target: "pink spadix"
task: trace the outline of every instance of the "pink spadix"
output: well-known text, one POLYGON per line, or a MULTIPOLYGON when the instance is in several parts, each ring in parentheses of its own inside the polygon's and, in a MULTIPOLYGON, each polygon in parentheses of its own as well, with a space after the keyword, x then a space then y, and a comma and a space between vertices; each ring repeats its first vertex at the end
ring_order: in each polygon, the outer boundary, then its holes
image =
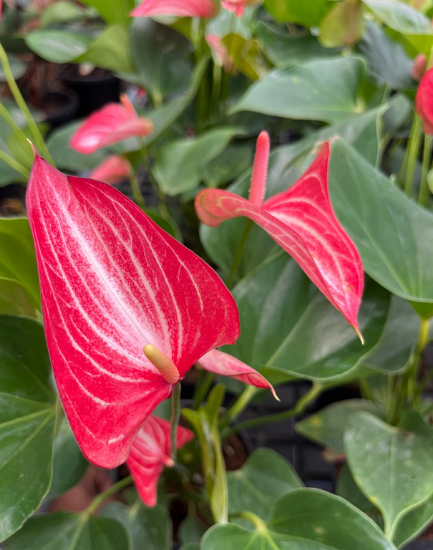
POLYGON ((310 167, 292 187, 262 203, 264 194, 268 161, 268 135, 262 132, 259 137, 251 182, 249 201, 228 191, 216 189, 205 189, 197 195, 195 203, 197 215, 204 224, 213 227, 219 226, 223 221, 240 216, 246 216, 263 228, 279 245, 295 259, 309 277, 330 301, 343 315, 359 334, 357 316, 361 301, 363 286, 363 271, 360 257, 354 244, 339 223, 333 211, 329 196, 328 185, 328 171, 330 155, 330 143, 322 144, 314 161, 310 167))

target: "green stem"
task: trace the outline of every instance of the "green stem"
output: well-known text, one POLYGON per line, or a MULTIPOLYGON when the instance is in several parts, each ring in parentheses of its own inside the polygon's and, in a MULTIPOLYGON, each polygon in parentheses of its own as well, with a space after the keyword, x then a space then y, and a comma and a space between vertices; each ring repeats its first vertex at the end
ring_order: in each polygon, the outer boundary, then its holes
POLYGON ((424 144, 422 164, 422 172, 421 183, 419 192, 418 203, 422 206, 426 206, 428 200, 429 194, 429 189, 427 181, 427 177, 430 163, 432 146, 432 141, 431 136, 424 135, 424 144))
POLYGON ((256 387, 248 385, 239 396, 233 405, 227 411, 222 417, 220 421, 220 428, 222 429, 229 425, 231 421, 241 414, 248 405, 255 394, 259 391, 256 387))
POLYGON ((15 121, 14 119, 4 105, 0 102, 0 114, 11 129, 17 136, 20 141, 22 147, 24 148, 31 147, 24 133, 15 121))
POLYGON ((218 125, 219 117, 219 110, 221 89, 222 67, 214 63, 213 66, 213 82, 211 103, 212 107, 212 122, 218 125))
POLYGON ((418 338, 416 345, 415 350, 411 359, 407 373, 408 376, 407 391, 408 402, 412 405, 418 396, 417 387, 418 370, 422 353, 428 341, 429 327, 429 320, 420 319, 420 326, 418 338))
POLYGON ((303 413, 310 403, 316 399, 324 390, 325 386, 319 383, 315 383, 312 387, 303 397, 299 399, 295 406, 291 409, 282 412, 277 414, 265 416, 253 419, 240 423, 233 427, 224 434, 225 438, 238 432, 255 426, 280 421, 303 413))
POLYGON ((150 159, 147 147, 142 140, 142 146, 140 152, 146 172, 150 182, 155 194, 158 199, 158 207, 162 216, 168 218, 169 214, 167 207, 165 203, 165 194, 161 191, 158 183, 153 173, 150 161, 150 159))
POLYGON ((202 377, 197 385, 197 389, 194 396, 193 405, 194 409, 198 409, 204 400, 212 384, 214 377, 213 373, 201 370, 202 377))
POLYGON ((253 221, 249 219, 247 221, 242 235, 237 249, 235 255, 231 269, 226 284, 228 289, 230 289, 239 263, 241 259, 244 248, 248 238, 250 232, 253 226, 253 221))
POLYGON ((0 60, 8 85, 17 105, 22 112, 35 141, 35 145, 40 151, 44 157, 50 164, 54 165, 54 162, 48 149, 41 133, 16 83, 12 73, 6 53, 1 43, 0 44, 0 60))
POLYGON ((136 203, 140 208, 144 209, 146 205, 144 197, 141 191, 136 173, 131 169, 130 182, 131 189, 134 199, 136 203))
POLYGON ((96 496, 90 504, 86 510, 87 514, 91 514, 97 511, 103 502, 122 489, 132 484, 133 480, 132 476, 129 476, 111 486, 110 488, 96 496))
POLYGON ((14 159, 14 158, 5 152, 1 150, 0 151, 0 159, 4 161, 7 164, 14 170, 22 175, 26 178, 28 178, 30 174, 30 171, 25 167, 14 159))
POLYGON ((171 452, 173 461, 176 462, 177 456, 177 448, 176 444, 177 436, 177 431, 179 423, 180 415, 180 404, 181 386, 179 381, 173 388, 172 401, 171 431, 171 452))
POLYGON ((416 113, 415 116, 408 145, 409 149, 407 168, 404 190, 407 195, 411 196, 412 192, 413 182, 416 164, 418 156, 421 138, 421 128, 420 119, 416 113))

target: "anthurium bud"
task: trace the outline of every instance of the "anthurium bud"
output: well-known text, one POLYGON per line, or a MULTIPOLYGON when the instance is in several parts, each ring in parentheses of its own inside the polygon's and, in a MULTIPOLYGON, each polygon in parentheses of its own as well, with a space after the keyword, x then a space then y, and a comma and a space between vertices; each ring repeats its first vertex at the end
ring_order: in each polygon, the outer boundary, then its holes
POLYGON ((422 54, 418 54, 415 58, 413 62, 411 71, 411 75, 414 80, 420 81, 424 74, 426 70, 427 66, 427 60, 426 56, 422 54))
POLYGON ((417 91, 415 103, 416 110, 421 120, 424 132, 428 135, 433 135, 433 68, 427 71, 422 78, 417 91))

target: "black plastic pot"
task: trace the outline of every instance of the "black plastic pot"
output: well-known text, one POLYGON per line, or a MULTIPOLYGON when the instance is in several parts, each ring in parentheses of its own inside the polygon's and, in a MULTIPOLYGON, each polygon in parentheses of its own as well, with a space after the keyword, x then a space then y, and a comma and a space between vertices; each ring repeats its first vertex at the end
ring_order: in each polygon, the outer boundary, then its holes
POLYGON ((85 117, 95 110, 99 109, 109 102, 118 102, 120 93, 120 80, 113 76, 111 72, 106 70, 97 68, 87 75, 80 74, 76 65, 67 65, 60 76, 60 80, 69 88, 75 91, 78 96, 79 102, 79 107, 76 113, 77 118, 85 117))

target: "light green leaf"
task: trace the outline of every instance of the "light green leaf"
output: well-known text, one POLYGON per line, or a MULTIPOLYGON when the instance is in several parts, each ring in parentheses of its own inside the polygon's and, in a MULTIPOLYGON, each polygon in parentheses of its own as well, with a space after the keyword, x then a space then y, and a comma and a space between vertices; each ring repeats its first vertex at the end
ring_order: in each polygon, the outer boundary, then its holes
POLYGON ((19 315, 32 318, 37 318, 37 313, 29 295, 26 289, 19 281, 2 277, 0 277, 0 315, 19 315))
POLYGON ((371 517, 379 524, 379 521, 383 527, 383 522, 380 513, 377 509, 360 490, 356 484, 346 462, 340 471, 337 482, 336 490, 336 494, 342 498, 343 498, 371 517))
POLYGON ((45 28, 50 26, 68 23, 83 20, 90 15, 88 10, 69 0, 57 0, 56 2, 50 5, 44 10, 40 19, 40 27, 45 28))
POLYGON ((159 151, 154 164, 154 174, 162 191, 172 196, 196 188, 203 177, 203 173, 208 163, 217 157, 227 146, 234 135, 241 133, 242 129, 229 127, 208 131, 191 140, 177 140, 163 147, 159 151))
POLYGON ((433 519, 433 494, 432 494, 420 504, 409 509, 400 518, 393 535, 393 542, 398 548, 405 547, 406 544, 413 540, 429 526, 433 519))
POLYGON ((392 540, 399 521, 407 511, 413 507, 422 504, 433 492, 433 471, 430 466, 433 453, 433 431, 413 412, 404 429, 388 425, 376 417, 364 412, 352 414, 345 435, 345 448, 349 466, 357 484, 371 502, 381 510, 385 524, 385 533, 392 540))
POLYGON ((431 253, 431 244, 433 240, 433 215, 414 203, 398 188, 369 164, 351 147, 339 139, 333 144, 330 165, 330 191, 332 204, 338 218, 353 240, 361 256, 364 269, 372 277, 383 286, 395 294, 409 300, 433 303, 433 257, 431 253))
POLYGON ((347 47, 352 46, 360 40, 364 31, 364 14, 363 5, 360 0, 343 0, 342 2, 336 3, 334 7, 327 13, 320 23, 320 30, 319 41, 326 47, 338 47, 343 46, 347 47))
POLYGON ((23 285, 29 296, 34 307, 41 310, 39 283, 33 239, 31 233, 28 220, 25 218, 0 218, 0 277, 15 280, 19 282, 23 285))
POLYGON ((175 92, 182 92, 187 89, 191 74, 191 68, 187 59, 191 51, 191 45, 187 39, 172 29, 159 24, 148 18, 136 18, 131 27, 130 33, 132 57, 137 70, 137 80, 149 93, 157 105, 161 104, 163 99, 168 95, 175 92))
POLYGON ((167 550, 171 547, 172 539, 172 530, 170 518, 167 510, 163 505, 158 505, 152 508, 145 507, 138 496, 130 507, 118 502, 109 503, 102 508, 100 515, 106 518, 111 518, 117 520, 122 523, 128 533, 131 540, 131 550, 167 550))
POLYGON ((115 24, 119 23, 123 24, 128 21, 130 12, 134 9, 135 5, 134 0, 82 0, 82 3, 95 8, 106 21, 110 24, 115 24))
POLYGON ((302 487, 302 483, 290 463, 281 456, 272 450, 263 448, 256 450, 239 470, 228 472, 227 477, 229 492, 229 515, 238 514, 245 511, 250 511, 265 520, 270 518, 275 500, 292 490, 302 487))
POLYGON ((108 69, 120 73, 133 71, 129 40, 129 34, 127 28, 120 24, 116 24, 106 28, 90 45, 86 52, 74 61, 82 63, 83 62, 90 63, 98 67, 108 69))
POLYGON ((292 22, 307 27, 317 27, 322 19, 334 3, 327 0, 312 0, 301 2, 298 0, 265 0, 264 5, 265 9, 279 22, 292 22))
POLYGON ((30 49, 45 60, 55 63, 67 63, 72 61, 86 52, 93 39, 92 35, 64 30, 47 29, 30 32, 25 38, 26 43, 30 49))
POLYGON ((51 484, 55 418, 56 414, 55 397, 50 386, 50 364, 42 325, 36 321, 22 317, 0 316, 0 519, 0 541, 4 540, 21 527, 27 518, 38 509, 51 484))
POLYGON ((370 401, 358 399, 352 399, 332 404, 296 424, 296 431, 303 436, 340 454, 344 454, 344 434, 350 418, 353 413, 361 411, 369 413, 379 417, 383 417, 383 413, 370 401))
POLYGON ((373 12, 375 16, 388 26, 396 31, 405 34, 432 34, 430 20, 422 13, 401 0, 362 0, 365 5, 373 12))
POLYGON ((31 518, 20 531, 5 543, 4 550, 131 550, 128 534, 122 524, 115 520, 91 515, 86 513, 76 514, 65 512, 57 512, 31 518))
POLYGON ((319 120, 331 123, 336 123, 362 111, 362 107, 357 100, 357 91, 364 69, 364 62, 358 57, 339 57, 315 60, 284 69, 271 71, 266 77, 252 85, 231 110, 230 112, 249 111, 287 118, 306 120, 319 120))
POLYGON ((62 422, 54 444, 54 453, 53 476, 50 490, 47 496, 47 500, 51 500, 64 493, 77 484, 84 475, 89 464, 81 452, 76 442, 72 431, 66 418, 64 418, 62 422))

